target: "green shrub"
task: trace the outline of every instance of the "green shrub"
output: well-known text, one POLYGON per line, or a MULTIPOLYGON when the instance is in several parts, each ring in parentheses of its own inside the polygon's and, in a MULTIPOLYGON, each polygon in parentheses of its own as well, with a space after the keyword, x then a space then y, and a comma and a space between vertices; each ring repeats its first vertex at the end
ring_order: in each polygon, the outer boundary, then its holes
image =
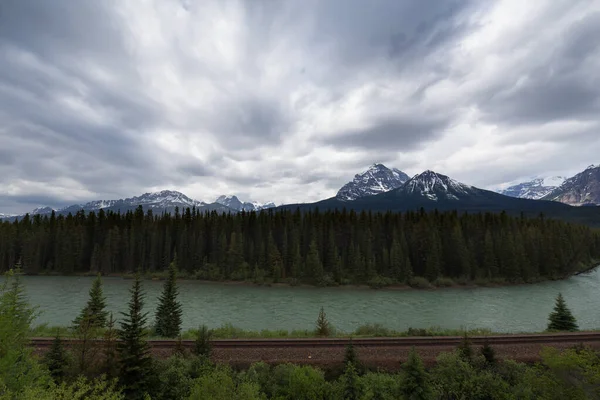
POLYGON ((414 276, 416 277, 411 278, 408 283, 410 287, 416 288, 419 289, 428 289, 432 287, 430 283, 426 278, 422 277, 414 276))
POLYGON ((455 281, 450 278, 442 277, 440 277, 433 282, 433 285, 437 287, 451 287, 455 285, 456 284, 455 281))

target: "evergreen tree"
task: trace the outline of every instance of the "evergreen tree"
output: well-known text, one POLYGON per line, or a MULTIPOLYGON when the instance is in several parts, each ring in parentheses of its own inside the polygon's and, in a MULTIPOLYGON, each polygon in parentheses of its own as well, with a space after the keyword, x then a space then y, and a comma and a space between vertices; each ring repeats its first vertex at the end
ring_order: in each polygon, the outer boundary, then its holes
POLYGON ((352 339, 351 338, 349 343, 346 347, 344 359, 344 363, 346 364, 351 363, 355 365, 356 367, 358 364, 358 359, 356 351, 352 341, 352 339))
POLYGON ((63 342, 58 332, 57 332, 49 351, 45 356, 45 362, 52 377, 56 383, 60 383, 64 379, 68 365, 68 361, 67 354, 64 348, 63 342))
POLYGON ((106 328, 103 337, 104 352, 103 357, 104 362, 100 371, 110 379, 118 377, 118 366, 117 345, 118 333, 115 327, 115 323, 112 312, 110 313, 106 328))
POLYGON ((108 312, 105 310, 106 306, 106 300, 103 294, 101 275, 99 273, 94 281, 93 280, 92 286, 89 292, 89 299, 86 305, 82 310, 79 316, 73 322, 76 327, 80 325, 83 318, 88 318, 87 324, 88 323, 97 328, 102 328, 106 326, 108 312))
POLYGON ((306 269, 310 276, 314 278, 317 283, 321 283, 324 273, 323 269, 323 265, 321 261, 316 241, 313 239, 310 244, 308 252, 306 259, 306 269))
POLYGON ((199 327, 196 336, 193 353, 199 357, 203 357, 207 359, 210 359, 212 348, 211 340, 212 332, 204 325, 199 327))
POLYGON ((346 364, 344 373, 342 377, 343 387, 343 395, 344 400, 357 400, 361 398, 361 393, 359 385, 359 378, 355 366, 352 362, 346 364))
POLYGON ((124 319, 120 324, 119 337, 120 341, 117 347, 121 365, 119 377, 119 381, 123 388, 127 398, 136 399, 143 399, 147 391, 147 383, 151 379, 152 367, 152 361, 149 352, 149 346, 146 340, 146 331, 147 313, 143 313, 143 296, 141 279, 138 273, 135 280, 131 289, 130 288, 131 298, 128 307, 128 313, 122 313, 124 319))
POLYGON ((487 365, 491 367, 495 366, 497 363, 495 350, 491 347, 487 339, 486 339, 480 351, 482 356, 484 357, 486 364, 487 365))
POLYGON ((473 349, 470 342, 467 332, 465 331, 462 339, 460 345, 459 343, 458 350, 459 354, 464 361, 471 362, 473 358, 473 349))
POLYGON ((549 316, 549 323, 547 329, 551 331, 578 331, 578 326, 576 320, 567 306, 561 293, 559 293, 556 299, 554 310, 549 316))
POLYGON ((316 329, 315 331, 317 336, 323 337, 327 337, 331 335, 331 330, 329 322, 326 317, 326 315, 322 306, 316 323, 316 329))
POLYGON ((181 304, 177 300, 178 293, 177 282, 177 272, 175 262, 172 262, 169 267, 168 274, 168 278, 164 284, 162 293, 160 297, 156 313, 155 332, 160 337, 175 338, 181 333, 182 314, 181 304))
POLYGON ((429 378, 422 361, 413 346, 410 352, 407 362, 403 364, 403 373, 400 388, 402 398, 408 400, 426 400, 433 399, 433 394, 429 378))

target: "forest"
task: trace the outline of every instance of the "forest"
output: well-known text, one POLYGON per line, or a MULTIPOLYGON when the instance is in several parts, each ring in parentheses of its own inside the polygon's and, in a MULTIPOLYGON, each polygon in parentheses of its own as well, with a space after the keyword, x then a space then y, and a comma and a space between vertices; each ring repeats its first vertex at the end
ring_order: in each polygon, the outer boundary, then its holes
POLYGON ((347 211, 267 211, 232 214, 201 213, 194 209, 156 215, 140 208, 123 214, 100 210, 96 213, 24 217, 18 221, 0 223, 0 272, 19 266, 25 274, 79 274, 84 273, 121 274, 137 272, 148 273, 165 271, 171 262, 176 261, 181 276, 207 280, 245 280, 259 282, 305 283, 323 286, 356 283, 366 283, 376 286, 425 281, 437 284, 445 280, 495 282, 531 282, 547 279, 559 279, 588 268, 600 258, 600 233, 591 228, 546 218, 542 215, 536 218, 513 217, 506 214, 439 212, 376 213, 347 211))

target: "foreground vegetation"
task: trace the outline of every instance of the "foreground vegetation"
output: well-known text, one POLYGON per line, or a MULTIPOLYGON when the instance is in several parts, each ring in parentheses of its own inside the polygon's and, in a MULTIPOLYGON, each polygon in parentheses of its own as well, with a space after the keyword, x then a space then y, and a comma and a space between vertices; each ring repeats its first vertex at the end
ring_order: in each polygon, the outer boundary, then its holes
POLYGON ((200 279, 327 285, 355 283, 380 287, 396 284, 406 284, 416 287, 443 286, 471 282, 479 284, 533 282, 546 279, 558 279, 589 268, 600 256, 600 234, 586 227, 546 219, 542 216, 532 219, 510 217, 505 214, 459 214, 455 212, 361 213, 341 211, 315 212, 268 211, 222 215, 216 213, 202 214, 195 209, 156 216, 139 208, 134 212, 119 214, 103 212, 62 216, 27 216, 17 222, 0 222, 0 272, 19 264, 26 274, 51 273, 69 274, 80 273, 124 274, 128 273, 161 274, 175 260, 181 276, 200 279))
MULTIPOLYGON (((347 348, 343 369, 326 371, 311 367, 286 364, 271 366, 264 363, 256 363, 243 370, 210 363, 210 333, 204 328, 198 331, 193 352, 185 352, 180 348, 167 360, 151 358, 146 340, 147 336, 146 314, 143 310, 143 293, 140 280, 136 279, 132 286, 128 312, 124 313, 119 329, 114 327, 114 321, 110 313, 103 322, 104 308, 98 306, 103 299, 100 285, 93 286, 87 303, 72 327, 83 340, 80 345, 66 350, 58 336, 49 352, 42 358, 37 358, 27 344, 35 311, 27 304, 19 279, 9 275, 0 288, 0 399, 48 400, 69 399, 113 400, 120 399, 212 399, 216 400, 291 399, 365 400, 383 399, 587 399, 600 397, 600 355, 588 348, 573 348, 562 352, 549 348, 542 352, 542 363, 532 366, 495 358, 494 349, 487 345, 477 351, 471 347, 467 336, 455 351, 439 355, 435 367, 426 369, 414 349, 398 374, 366 369, 351 345, 347 348), (98 336, 101 327, 104 344, 99 347, 84 339, 98 336)), ((549 322, 571 324, 565 303, 557 300, 557 306, 549 322)), ((324 337, 332 334, 324 310, 317 320, 316 331, 324 337)), ((174 299, 168 300, 163 295, 161 303, 176 306, 176 291, 166 285, 163 294, 171 293, 174 299)), ((157 311, 156 318, 161 318, 162 307, 157 311)))

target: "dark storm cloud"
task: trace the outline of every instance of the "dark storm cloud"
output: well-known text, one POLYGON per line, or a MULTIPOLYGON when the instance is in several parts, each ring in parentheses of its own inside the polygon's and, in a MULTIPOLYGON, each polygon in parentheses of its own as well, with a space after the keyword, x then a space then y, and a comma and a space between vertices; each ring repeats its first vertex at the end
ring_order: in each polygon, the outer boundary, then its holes
POLYGON ((514 125, 525 124, 537 124, 566 119, 596 120, 600 111, 600 75, 598 61, 600 57, 600 12, 594 12, 574 22, 564 33, 554 48, 548 50, 549 56, 540 64, 539 60, 527 60, 533 64, 525 72, 522 83, 516 85, 505 81, 491 92, 484 94, 480 100, 480 106, 490 120, 514 125))
POLYGON ((373 126, 368 128, 352 131, 340 136, 328 138, 325 143, 337 147, 363 149, 368 150, 409 151, 419 147, 441 135, 444 129, 450 122, 450 118, 438 118, 424 116, 421 118, 409 118, 396 120, 392 119, 379 121, 373 126))

